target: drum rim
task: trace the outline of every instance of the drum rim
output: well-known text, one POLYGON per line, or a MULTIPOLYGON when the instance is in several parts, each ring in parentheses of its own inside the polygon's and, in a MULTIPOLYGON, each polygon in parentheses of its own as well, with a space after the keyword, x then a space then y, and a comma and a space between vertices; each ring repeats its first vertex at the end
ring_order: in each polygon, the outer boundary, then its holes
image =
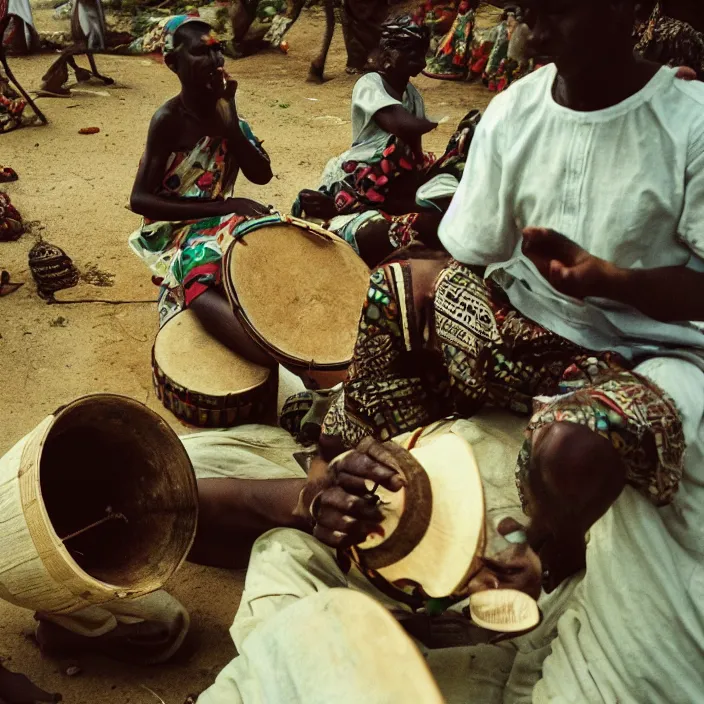
MULTIPOLYGON (((387 539, 377 546, 366 548, 356 545, 356 552, 365 569, 377 571, 393 564, 410 555, 425 534, 430 524, 432 511, 432 487, 428 474, 420 463, 409 452, 408 456, 398 459, 401 470, 406 481, 405 492, 405 500, 419 498, 413 512, 403 511, 395 530, 387 539), (429 502, 423 498, 429 496, 429 502)), ((398 446, 392 440, 383 444, 393 453, 398 446)))
MULTIPOLYGON (((231 281, 230 271, 234 249, 238 242, 251 232, 266 226, 280 224, 293 226, 315 233, 323 228, 318 228, 297 218, 290 217, 282 218, 278 221, 264 219, 256 227, 253 220, 242 224, 250 226, 238 237, 235 232, 235 238, 228 247, 223 257, 223 279, 225 291, 235 316, 248 334, 278 361, 283 364, 300 370, 323 371, 338 371, 347 368, 352 361, 353 352, 347 360, 330 363, 317 363, 312 360, 307 360, 283 351, 264 338, 253 325, 249 319, 241 303, 234 285, 231 281)), ((352 247, 342 239, 330 234, 330 239, 335 246, 343 245, 348 248, 357 256, 352 247)), ((360 312, 362 303, 360 300, 360 312)))
POLYGON ((178 435, 161 416, 141 402, 121 394, 107 393, 94 393, 84 395, 60 407, 46 418, 35 430, 36 435, 23 447, 18 474, 21 505, 27 519, 29 507, 35 506, 40 520, 33 524, 35 530, 31 529, 27 520, 29 533, 42 563, 51 577, 79 599, 89 603, 105 603, 100 597, 124 598, 149 594, 163 587, 185 561, 195 541, 199 512, 197 482, 193 465, 178 435), (166 571, 161 578, 153 578, 151 585, 131 589, 103 581, 86 572, 73 558, 55 530, 42 497, 41 482, 41 453, 51 432, 59 420, 86 401, 99 399, 117 401, 145 411, 160 425, 162 430, 183 448, 183 456, 191 469, 187 474, 190 494, 194 497, 192 528, 190 536, 181 558, 166 571), (64 568, 70 572, 70 579, 66 578, 43 558, 48 546, 61 558, 64 568), (77 578, 85 588, 81 594, 77 594, 70 584, 77 578), (36 464, 36 469, 31 477, 27 475, 36 464))
MULTIPOLYGON (((476 495, 480 504, 480 511, 482 518, 474 555, 464 574, 460 580, 455 591, 447 597, 466 596, 467 589, 471 580, 482 567, 487 542, 486 519, 486 507, 484 489, 476 457, 472 446, 462 436, 455 435, 464 442, 469 450, 474 466, 471 476, 477 480, 476 489, 476 495)), ((419 607, 423 601, 431 598, 425 591, 423 585, 413 580, 407 580, 409 584, 413 584, 425 595, 421 600, 419 597, 410 595, 399 586, 385 577, 379 572, 385 567, 375 568, 369 567, 365 562, 365 555, 373 550, 383 549, 384 543, 376 547, 365 550, 358 546, 351 546, 348 550, 353 562, 360 567, 365 575, 378 589, 394 598, 415 608, 419 607)), ((424 428, 419 428, 400 446, 409 451, 414 448, 419 437, 433 428, 441 425, 443 421, 437 421, 424 428)), ((389 539, 390 541, 401 526, 401 521, 389 539)), ((426 470, 418 463, 421 467, 428 481, 429 477, 426 470)), ((431 514, 428 518, 428 529, 432 516, 432 508, 431 514)))
POLYGON ((188 313, 192 316, 197 315, 190 309, 186 308, 175 315, 166 322, 157 333, 151 348, 152 370, 157 371, 173 385, 186 388, 192 393, 215 398, 224 399, 233 397, 253 391, 270 383, 272 375, 272 369, 251 362, 242 356, 233 351, 232 354, 239 357, 248 365, 260 368, 266 371, 266 375, 262 381, 236 391, 228 391, 227 393, 218 395, 204 391, 191 389, 183 382, 178 381, 171 375, 167 373, 157 359, 156 354, 156 347, 159 334, 172 322, 176 320, 182 315, 188 313))

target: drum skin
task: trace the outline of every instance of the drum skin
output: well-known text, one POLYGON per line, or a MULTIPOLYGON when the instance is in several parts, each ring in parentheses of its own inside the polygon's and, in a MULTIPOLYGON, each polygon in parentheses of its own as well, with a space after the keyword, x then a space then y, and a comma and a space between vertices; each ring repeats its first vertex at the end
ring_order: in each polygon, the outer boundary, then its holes
POLYGON ((319 227, 294 218, 273 215, 241 224, 235 232, 235 240, 226 253, 223 265, 223 276, 226 292, 236 315, 251 337, 283 365, 295 373, 306 374, 314 380, 316 386, 333 385, 344 379, 344 373, 352 358, 361 310, 368 290, 369 269, 346 242, 319 227), (331 375, 322 372, 340 372, 331 375))
POLYGON ((267 369, 251 363, 237 355, 213 338, 203 329, 192 311, 186 309, 167 322, 159 333, 152 350, 152 376, 156 394, 166 408, 184 423, 202 428, 226 428, 245 423, 262 421, 270 409, 276 394, 277 377, 267 369))

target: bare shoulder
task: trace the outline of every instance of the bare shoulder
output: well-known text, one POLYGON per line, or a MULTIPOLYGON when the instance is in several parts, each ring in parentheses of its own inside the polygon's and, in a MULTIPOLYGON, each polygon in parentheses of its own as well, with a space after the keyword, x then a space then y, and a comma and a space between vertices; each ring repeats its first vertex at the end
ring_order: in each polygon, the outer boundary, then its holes
POLYGON ((178 96, 169 100, 157 109, 151 120, 149 130, 149 135, 150 139, 158 139, 171 137, 178 132, 181 119, 181 104, 178 96))

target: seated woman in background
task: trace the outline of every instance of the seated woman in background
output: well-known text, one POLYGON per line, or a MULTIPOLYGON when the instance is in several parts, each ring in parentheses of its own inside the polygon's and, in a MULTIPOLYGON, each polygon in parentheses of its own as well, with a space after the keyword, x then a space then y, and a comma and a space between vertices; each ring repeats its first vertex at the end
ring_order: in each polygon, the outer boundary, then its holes
POLYGON ((182 309, 192 307, 207 330, 230 347, 246 354, 252 361, 267 364, 269 360, 240 328, 221 289, 221 259, 236 226, 246 219, 263 216, 269 212, 268 208, 252 200, 231 197, 240 168, 251 182, 262 185, 271 181, 272 173, 269 158, 245 121, 239 118, 235 102, 237 83, 225 74, 222 48, 208 24, 199 19, 180 16, 170 20, 164 47, 165 63, 179 76, 181 93, 167 102, 154 115, 148 133, 146 149, 139 168, 131 196, 131 208, 144 217, 143 225, 130 237, 130 247, 148 264, 161 288, 159 311, 161 325, 182 309))
POLYGON ((293 213, 326 221, 326 227, 351 244, 369 266, 373 267, 395 251, 417 241, 441 249, 437 236, 438 225, 459 183, 473 133, 481 115, 474 109, 462 119, 440 159, 422 149, 422 137, 438 125, 426 118, 423 99, 409 79, 422 71, 429 44, 429 30, 408 16, 388 20, 384 25, 379 50, 378 71, 362 77, 355 86, 352 98, 353 145, 350 150, 331 160, 325 168, 318 191, 302 190, 293 207, 293 213))
MULTIPOLYGON (((319 190, 302 190, 294 205, 293 213, 327 221, 327 227, 350 243, 369 266, 373 266, 395 250, 419 238, 435 239, 442 210, 435 199, 450 199, 454 190, 446 192, 435 190, 421 207, 417 201, 417 191, 429 178, 456 166, 458 140, 453 141, 454 149, 437 162, 434 157, 423 150, 422 141, 424 135, 438 126, 426 118, 423 98, 409 80, 422 71, 429 44, 429 31, 408 16, 388 20, 383 26, 377 71, 364 76, 356 83, 352 97, 353 146, 340 156, 331 160, 325 168, 319 190)), ((472 121, 479 115, 472 112, 472 121)), ((455 188, 461 172, 454 181, 455 188)))
POLYGON ((444 0, 427 0, 421 7, 415 19, 426 25, 431 33, 430 49, 426 67, 423 72, 426 76, 443 80, 462 80, 468 77, 472 56, 472 47, 477 9, 480 4, 479 0, 455 0, 451 2, 444 0))

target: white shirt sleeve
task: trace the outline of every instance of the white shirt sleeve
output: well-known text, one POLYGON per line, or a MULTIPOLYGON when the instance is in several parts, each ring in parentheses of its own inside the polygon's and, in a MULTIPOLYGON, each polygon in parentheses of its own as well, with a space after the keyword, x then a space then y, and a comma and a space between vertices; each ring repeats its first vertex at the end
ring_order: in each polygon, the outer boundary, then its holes
POLYGON ((352 99, 352 114, 353 144, 362 141, 362 136, 367 137, 367 132, 373 131, 368 129, 376 113, 383 108, 394 105, 402 105, 402 103, 391 96, 385 89, 381 76, 376 73, 369 73, 358 80, 353 90, 352 99))
POLYGON ((678 235, 688 248, 700 258, 704 258, 704 124, 699 139, 694 141, 690 149, 691 156, 685 172, 685 195, 683 212, 679 222, 678 235))
POLYGON ((476 130, 459 187, 439 228, 440 240, 450 254, 460 262, 471 265, 484 266, 510 260, 518 243, 519 234, 515 223, 511 184, 505 183, 503 178, 502 153, 507 146, 504 139, 503 126, 504 115, 507 105, 505 93, 494 98, 484 114, 476 130))
POLYGON ((407 100, 408 104, 406 107, 415 117, 422 118, 426 118, 426 113, 424 100, 421 93, 409 82, 407 89, 407 100))

